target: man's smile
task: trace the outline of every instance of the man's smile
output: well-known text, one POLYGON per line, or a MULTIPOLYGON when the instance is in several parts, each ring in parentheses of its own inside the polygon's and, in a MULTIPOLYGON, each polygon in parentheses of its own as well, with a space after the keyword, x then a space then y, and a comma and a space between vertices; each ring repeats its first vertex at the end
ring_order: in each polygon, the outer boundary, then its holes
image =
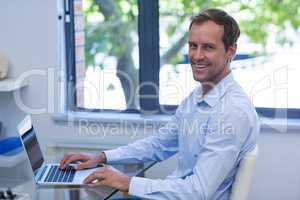
POLYGON ((191 65, 194 71, 201 72, 205 70, 206 71, 209 67, 210 64, 207 62, 205 63, 191 63, 191 65))
POLYGON ((207 65, 193 64, 192 63, 192 67, 199 69, 203 68, 207 68, 209 66, 207 65))

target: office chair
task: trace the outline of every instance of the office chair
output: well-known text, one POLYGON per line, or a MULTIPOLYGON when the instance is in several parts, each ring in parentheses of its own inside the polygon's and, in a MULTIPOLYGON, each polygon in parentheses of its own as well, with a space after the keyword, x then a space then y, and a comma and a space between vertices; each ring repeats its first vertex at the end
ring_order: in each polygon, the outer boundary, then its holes
POLYGON ((258 152, 258 146, 256 146, 252 151, 245 154, 244 158, 240 161, 239 165, 231 191, 230 200, 247 200, 251 185, 251 182, 255 167, 256 160, 258 152))
MULTIPOLYGON (((251 151, 245 154, 244 158, 240 161, 234 182, 231 189, 230 200, 247 200, 251 185, 251 182, 255 167, 256 160, 258 152, 258 146, 254 146, 256 147, 251 151)), ((112 199, 115 200, 143 200, 139 198, 129 197, 130 198, 126 198, 112 199)))

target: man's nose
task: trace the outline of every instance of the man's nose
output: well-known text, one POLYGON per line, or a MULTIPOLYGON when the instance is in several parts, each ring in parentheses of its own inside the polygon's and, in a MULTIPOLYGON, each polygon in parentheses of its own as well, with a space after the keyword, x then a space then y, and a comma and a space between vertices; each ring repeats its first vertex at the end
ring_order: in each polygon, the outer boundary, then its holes
POLYGON ((203 59, 205 55, 204 54, 203 50, 201 48, 197 48, 195 52, 194 51, 194 55, 193 58, 197 60, 199 60, 203 59))

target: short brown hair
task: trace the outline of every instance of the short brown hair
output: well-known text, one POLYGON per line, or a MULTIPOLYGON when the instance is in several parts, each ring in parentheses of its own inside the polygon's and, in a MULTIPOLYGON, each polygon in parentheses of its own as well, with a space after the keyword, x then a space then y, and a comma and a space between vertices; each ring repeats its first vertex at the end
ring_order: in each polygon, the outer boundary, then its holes
POLYGON ((224 44, 226 52, 228 48, 236 43, 240 35, 240 30, 238 25, 234 18, 229 15, 224 11, 220 9, 212 8, 209 9, 206 9, 201 12, 198 14, 193 16, 191 19, 189 30, 191 30, 192 25, 195 23, 200 24, 210 20, 219 25, 222 25, 224 28, 224 32, 222 40, 224 44))

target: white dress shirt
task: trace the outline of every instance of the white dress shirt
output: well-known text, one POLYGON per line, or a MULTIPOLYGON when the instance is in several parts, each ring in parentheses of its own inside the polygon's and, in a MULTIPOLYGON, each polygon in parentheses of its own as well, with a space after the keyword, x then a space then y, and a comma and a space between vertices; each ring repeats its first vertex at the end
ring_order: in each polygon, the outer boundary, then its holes
POLYGON ((252 150, 256 144, 259 131, 259 120, 252 104, 248 97, 240 86, 233 78, 232 72, 223 79, 210 91, 203 98, 201 86, 197 87, 179 106, 171 121, 162 128, 156 134, 128 145, 113 150, 105 151, 108 163, 136 163, 148 161, 162 161, 177 153, 178 157, 177 167, 173 173, 164 180, 135 177, 131 179, 129 190, 129 194, 142 198, 162 200, 168 199, 173 200, 177 199, 188 200, 225 200, 229 199, 230 191, 239 162, 247 152, 252 150))

